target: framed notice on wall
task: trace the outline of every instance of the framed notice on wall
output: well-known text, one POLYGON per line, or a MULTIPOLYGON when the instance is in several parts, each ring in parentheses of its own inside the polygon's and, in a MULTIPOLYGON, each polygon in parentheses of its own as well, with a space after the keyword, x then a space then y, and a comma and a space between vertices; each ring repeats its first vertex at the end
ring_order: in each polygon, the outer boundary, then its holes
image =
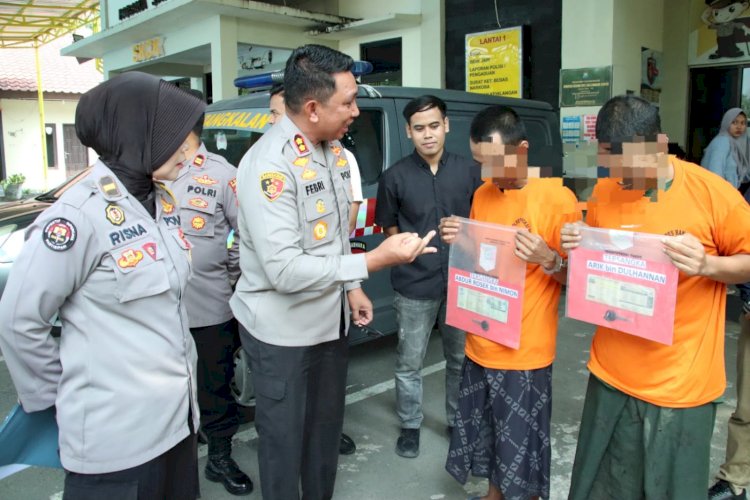
POLYGON ((466 74, 466 91, 484 94, 522 98, 522 83, 523 31, 522 26, 471 34, 466 35, 465 42, 466 74))
POLYGON ((612 66, 605 67, 572 69, 562 69, 560 75, 560 84, 561 90, 560 107, 589 106, 602 106, 611 96, 612 66))

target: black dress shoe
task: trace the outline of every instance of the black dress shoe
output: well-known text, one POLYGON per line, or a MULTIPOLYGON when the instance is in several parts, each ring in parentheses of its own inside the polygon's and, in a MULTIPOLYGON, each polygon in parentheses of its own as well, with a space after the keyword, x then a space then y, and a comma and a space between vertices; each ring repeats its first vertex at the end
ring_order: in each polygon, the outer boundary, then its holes
POLYGON ((236 463, 231 457, 225 456, 213 458, 209 457, 205 469, 205 477, 210 481, 222 483, 225 489, 232 495, 249 495, 253 490, 253 484, 250 478, 243 472, 239 468, 236 463))
POLYGON ((350 455, 356 452, 356 446, 352 438, 342 432, 340 439, 340 443, 339 452, 342 455, 350 455))
POLYGON ((735 494, 728 482, 724 480, 718 480, 708 491, 708 500, 746 500, 746 492, 744 489, 740 495, 735 494))

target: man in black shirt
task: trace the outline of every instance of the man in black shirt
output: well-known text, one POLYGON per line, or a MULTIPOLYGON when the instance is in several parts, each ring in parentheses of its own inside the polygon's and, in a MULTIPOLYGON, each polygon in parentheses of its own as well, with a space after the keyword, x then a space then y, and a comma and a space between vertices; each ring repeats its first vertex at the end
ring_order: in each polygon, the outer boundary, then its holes
MULTIPOLYGON (((468 217, 474 190, 481 185, 480 166, 474 161, 445 151, 445 136, 449 129, 445 103, 437 97, 427 95, 411 100, 402 111, 407 122, 406 133, 415 145, 415 151, 386 170, 379 183, 376 211, 376 222, 389 236, 402 232, 418 232, 422 234, 431 229, 437 230, 441 218, 453 215, 468 217)), ((401 421, 401 432, 396 445, 396 454, 413 459, 419 454, 419 430, 423 419, 421 370, 430 334, 437 320, 442 339, 446 366, 446 411, 449 430, 454 424, 465 338, 464 332, 445 324, 449 246, 440 241, 437 254, 419 256, 413 263, 392 268, 391 281, 396 292, 394 304, 399 322, 397 359, 395 375, 398 415, 401 421)))

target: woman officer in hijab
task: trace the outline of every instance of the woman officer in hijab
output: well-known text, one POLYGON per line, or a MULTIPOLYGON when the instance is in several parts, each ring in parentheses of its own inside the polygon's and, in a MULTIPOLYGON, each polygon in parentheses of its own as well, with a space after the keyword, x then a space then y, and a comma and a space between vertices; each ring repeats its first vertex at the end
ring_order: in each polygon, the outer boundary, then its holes
POLYGON ((722 119, 719 134, 713 139, 705 150, 701 165, 722 177, 738 189, 750 179, 750 137, 746 134, 747 128, 747 116, 741 108, 732 108, 725 113, 722 119))
POLYGON ((63 499, 196 499, 198 492, 196 437, 199 416, 195 387, 196 352, 181 299, 190 273, 190 248, 179 227, 175 200, 159 181, 174 179, 185 158, 185 140, 206 106, 199 99, 153 76, 134 72, 117 76, 84 94, 76 110, 76 133, 83 144, 96 150, 100 157, 87 176, 63 194, 59 200, 39 216, 27 232, 24 246, 12 269, 0 305, 0 344, 24 411, 33 412, 56 406, 61 461, 67 472, 63 499), (59 345, 50 335, 50 319, 58 312, 63 326, 59 345))

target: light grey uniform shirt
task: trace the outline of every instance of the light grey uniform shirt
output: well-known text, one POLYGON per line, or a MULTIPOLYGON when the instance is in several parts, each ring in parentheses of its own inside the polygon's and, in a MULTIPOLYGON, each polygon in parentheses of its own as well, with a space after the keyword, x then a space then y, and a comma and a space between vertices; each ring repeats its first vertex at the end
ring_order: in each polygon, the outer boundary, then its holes
POLYGON ((175 203, 169 192, 157 185, 155 192, 157 215, 156 222, 103 163, 97 162, 90 174, 63 194, 59 201, 42 213, 26 233, 26 242, 13 267, 0 303, 0 345, 23 408, 30 413, 56 405, 61 460, 65 469, 85 474, 119 471, 145 463, 172 448, 189 434, 188 417, 191 408, 194 428, 199 426, 195 372, 196 350, 188 328, 188 318, 181 301, 191 271, 189 244, 182 234, 175 215, 164 214, 159 200, 175 203), (50 334, 50 319, 58 311, 63 326, 59 344, 50 334))
POLYGON ((339 141, 315 145, 304 136, 286 115, 282 121, 265 134, 241 160, 238 170, 239 225, 242 236, 240 243, 240 265, 242 273, 230 303, 236 318, 254 337, 268 344, 284 346, 308 346, 338 339, 342 305, 348 325, 349 314, 344 289, 359 287, 358 281, 368 277, 364 254, 351 255, 347 232, 351 192, 349 167, 339 141))
POLYGON ((239 234, 237 230, 238 201, 236 195, 236 168, 219 155, 209 153, 202 143, 192 162, 181 169, 177 179, 169 186, 179 203, 181 227, 192 245, 193 273, 184 298, 190 322, 190 327, 195 328, 222 324, 232 318, 229 300, 232 294, 231 282, 236 281, 239 276, 239 234), (233 248, 227 249, 227 237, 235 229, 233 248))

